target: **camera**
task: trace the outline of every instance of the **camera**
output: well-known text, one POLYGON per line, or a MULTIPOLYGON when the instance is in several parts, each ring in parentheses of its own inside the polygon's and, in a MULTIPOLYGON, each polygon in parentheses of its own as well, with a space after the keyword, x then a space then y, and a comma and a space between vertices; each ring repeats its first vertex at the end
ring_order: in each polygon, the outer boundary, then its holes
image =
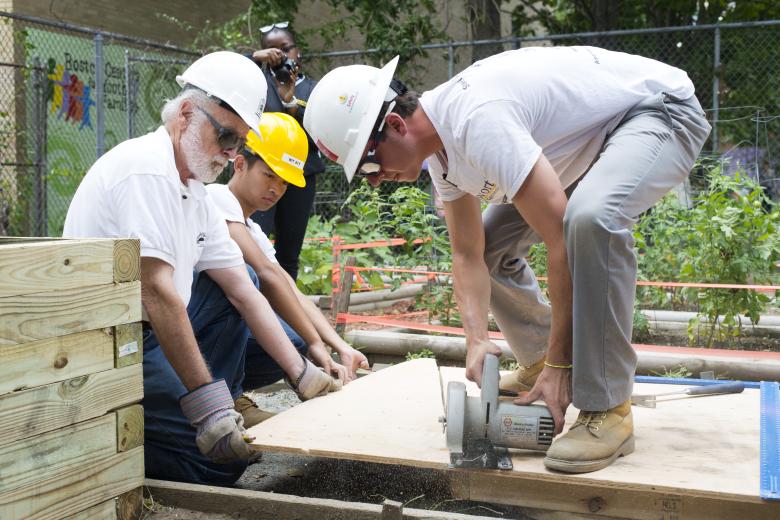
POLYGON ((297 68, 297 62, 294 60, 286 56, 285 57, 281 64, 271 69, 272 73, 281 84, 286 84, 295 78, 295 72, 297 68))

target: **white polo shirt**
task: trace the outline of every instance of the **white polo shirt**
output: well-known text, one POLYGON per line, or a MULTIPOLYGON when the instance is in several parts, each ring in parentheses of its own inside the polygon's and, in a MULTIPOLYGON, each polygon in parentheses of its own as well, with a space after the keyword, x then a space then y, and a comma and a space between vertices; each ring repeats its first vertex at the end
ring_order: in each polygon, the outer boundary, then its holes
POLYGON ((431 121, 443 143, 446 154, 437 154, 428 159, 431 178, 443 201, 453 201, 467 192, 488 203, 510 203, 543 152, 566 188, 585 173, 600 152, 609 133, 614 130, 628 111, 647 97, 664 93, 682 101, 694 95, 694 86, 684 71, 647 58, 593 47, 531 47, 502 53, 477 62, 447 82, 421 96, 420 105, 431 121))
POLYGON ((160 127, 154 132, 120 143, 96 161, 84 177, 72 200, 66 217, 63 237, 127 237, 140 239, 141 256, 159 258, 174 267, 173 279, 177 291, 186 306, 189 302, 194 271, 240 266, 245 264, 240 250, 230 237, 224 220, 208 197, 204 186, 201 182, 190 179, 186 185, 182 184, 175 163, 172 142, 166 128, 160 127))
POLYGON ((250 235, 260 249, 272 263, 278 263, 275 254, 275 249, 273 245, 259 225, 250 218, 244 219, 242 209, 238 200, 227 185, 215 184, 211 184, 206 187, 206 190, 218 209, 223 219, 229 222, 237 222, 245 224, 250 235))

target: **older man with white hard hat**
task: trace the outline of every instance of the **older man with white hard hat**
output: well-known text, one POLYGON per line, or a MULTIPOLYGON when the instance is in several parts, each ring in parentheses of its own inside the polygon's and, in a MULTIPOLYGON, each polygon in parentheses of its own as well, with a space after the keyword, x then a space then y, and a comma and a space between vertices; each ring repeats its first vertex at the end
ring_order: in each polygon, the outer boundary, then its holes
POLYGON ((479 382, 486 353, 500 354, 500 349, 487 337, 489 306, 521 367, 501 379, 501 390, 521 393, 518 404, 527 404, 541 397, 550 408, 559 434, 570 401, 581 411, 577 422, 551 446, 544 461, 547 468, 568 472, 587 472, 602 468, 635 449, 630 401, 636 357, 630 342, 636 275, 631 228, 637 217, 687 177, 710 130, 688 75, 680 69, 643 57, 591 47, 533 47, 498 54, 475 63, 445 83, 419 97, 393 81, 397 58, 381 69, 359 65, 339 67, 322 78, 310 96, 303 124, 322 152, 343 165, 349 179, 357 172, 375 186, 384 181, 415 181, 426 158, 433 184, 442 198, 453 251, 454 291, 462 314, 467 343, 466 376, 479 382), (545 300, 525 259, 532 244, 540 242, 547 244, 550 306, 545 300))
POLYGON ((295 350, 263 295, 257 290, 257 278, 245 266, 240 249, 231 239, 225 223, 202 185, 213 181, 243 145, 249 129, 258 131, 267 88, 263 74, 251 60, 233 52, 216 52, 198 59, 176 79, 183 90, 162 108, 162 126, 152 133, 121 143, 100 158, 86 174, 73 199, 66 218, 64 235, 74 237, 129 237, 140 238, 144 319, 144 389, 146 474, 150 477, 209 484, 230 485, 240 477, 253 453, 243 426, 243 416, 234 410, 234 399, 241 395, 248 327, 269 355, 281 366, 295 390, 304 400, 334 389, 337 383, 295 350))

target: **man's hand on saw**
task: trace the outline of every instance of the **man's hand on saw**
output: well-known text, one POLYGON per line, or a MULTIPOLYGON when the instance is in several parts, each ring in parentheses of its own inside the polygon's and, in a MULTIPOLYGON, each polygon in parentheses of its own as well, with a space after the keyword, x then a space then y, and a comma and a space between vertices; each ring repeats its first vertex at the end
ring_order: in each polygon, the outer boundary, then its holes
POLYGON ((468 380, 476 382, 481 388, 484 360, 486 355, 489 353, 497 356, 501 356, 501 350, 496 344, 488 339, 471 342, 467 346, 466 369, 466 376, 468 380))
POLYGON ((519 405, 527 405, 539 400, 544 401, 550 411, 555 423, 555 435, 561 434, 564 424, 565 412, 571 402, 571 396, 572 386, 570 369, 556 368, 545 366, 532 389, 528 392, 521 393, 514 402, 519 405))

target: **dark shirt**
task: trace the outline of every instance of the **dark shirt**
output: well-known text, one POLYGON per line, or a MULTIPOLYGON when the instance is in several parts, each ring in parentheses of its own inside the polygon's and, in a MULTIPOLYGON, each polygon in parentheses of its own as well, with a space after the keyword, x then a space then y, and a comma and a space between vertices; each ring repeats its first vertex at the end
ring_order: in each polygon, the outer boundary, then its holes
MULTIPOLYGON (((276 112, 289 113, 282 104, 282 100, 277 90, 275 79, 267 67, 261 67, 266 78, 268 88, 265 112, 276 112)), ((309 151, 306 162, 304 166, 304 175, 307 176, 319 173, 325 171, 325 165, 320 155, 320 152, 307 132, 309 151)), ((297 99, 301 101, 307 101, 316 84, 315 81, 306 76, 300 76, 297 81, 294 94, 297 99)), ((294 116, 302 128, 305 110, 304 106, 299 105, 294 116)))

